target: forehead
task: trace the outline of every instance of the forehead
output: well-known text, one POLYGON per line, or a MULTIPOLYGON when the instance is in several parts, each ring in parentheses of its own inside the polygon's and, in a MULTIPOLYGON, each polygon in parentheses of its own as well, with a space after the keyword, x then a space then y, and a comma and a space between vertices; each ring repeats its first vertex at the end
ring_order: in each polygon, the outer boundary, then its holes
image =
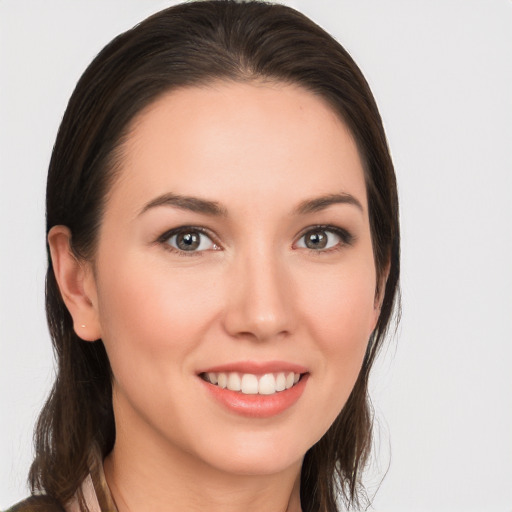
POLYGON ((111 200, 120 195, 129 199, 134 207, 142 201, 166 192, 228 200, 235 206, 237 202, 255 208, 269 201, 299 201, 307 196, 344 192, 356 195, 362 204, 366 206, 366 194, 362 164, 352 135, 344 123, 328 104, 316 95, 300 87, 277 83, 242 83, 220 82, 206 87, 188 87, 172 91, 159 98, 135 118, 123 148, 120 169, 121 177, 111 191, 111 200))

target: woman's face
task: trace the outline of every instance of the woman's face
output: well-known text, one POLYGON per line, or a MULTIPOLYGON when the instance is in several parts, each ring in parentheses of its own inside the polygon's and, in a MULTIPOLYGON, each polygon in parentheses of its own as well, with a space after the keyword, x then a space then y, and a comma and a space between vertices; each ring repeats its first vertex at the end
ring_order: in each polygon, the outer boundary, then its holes
POLYGON ((179 89, 159 99, 135 120, 122 157, 120 174, 108 196, 92 273, 88 277, 97 326, 112 366, 117 435, 116 443, 202 465, 238 474, 271 474, 299 464, 304 454, 326 431, 345 404, 359 372, 368 340, 377 320, 376 280, 363 169, 354 140, 345 125, 321 99, 298 87, 279 84, 244 84, 220 82, 209 87, 179 89))

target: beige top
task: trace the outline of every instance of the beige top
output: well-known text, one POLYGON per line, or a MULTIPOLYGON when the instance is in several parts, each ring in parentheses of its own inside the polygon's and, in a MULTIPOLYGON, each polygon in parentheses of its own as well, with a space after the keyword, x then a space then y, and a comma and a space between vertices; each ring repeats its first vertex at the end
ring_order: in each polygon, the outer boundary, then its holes
MULTIPOLYGON (((83 482, 81 487, 85 502, 90 512, 118 512, 107 484, 103 469, 103 463, 100 449, 96 448, 91 451, 89 458, 89 474, 83 482)), ((76 494, 75 497, 65 506, 66 512, 81 512, 76 494)))

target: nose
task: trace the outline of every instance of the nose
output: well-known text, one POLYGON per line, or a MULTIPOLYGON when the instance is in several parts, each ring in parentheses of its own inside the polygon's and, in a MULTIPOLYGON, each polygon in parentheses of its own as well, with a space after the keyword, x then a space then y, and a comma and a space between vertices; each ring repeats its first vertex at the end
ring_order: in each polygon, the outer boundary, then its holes
POLYGON ((226 304, 223 316, 224 328, 232 337, 253 339, 259 341, 265 341, 285 337, 293 332, 295 328, 296 316, 294 312, 293 289, 293 281, 291 273, 285 262, 270 251, 261 251, 248 254, 242 254, 232 262, 232 266, 229 271, 226 304))

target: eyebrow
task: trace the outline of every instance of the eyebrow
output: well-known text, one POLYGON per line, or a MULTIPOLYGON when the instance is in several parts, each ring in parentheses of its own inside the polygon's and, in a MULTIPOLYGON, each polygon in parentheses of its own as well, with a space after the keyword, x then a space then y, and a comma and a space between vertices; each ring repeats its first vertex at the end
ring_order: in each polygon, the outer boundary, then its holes
MULTIPOLYGON (((217 202, 190 196, 185 196, 171 193, 167 193, 157 197, 146 204, 138 214, 139 216, 151 209, 162 206, 168 206, 216 217, 227 217, 229 212, 217 202)), ((302 201, 294 211, 295 214, 302 215, 321 211, 335 204, 347 204, 355 206, 362 212, 365 210, 359 200, 352 195, 347 193, 339 193, 326 195, 311 199, 302 201)))
POLYGON ((227 216, 227 210, 220 206, 219 202, 202 199, 195 197, 179 195, 171 193, 167 193, 157 197, 146 204, 141 210, 139 214, 140 215, 153 208, 161 206, 168 206, 212 216, 227 216))
POLYGON ((296 214, 302 215, 321 211, 334 204, 347 204, 355 206, 363 213, 364 209, 360 201, 352 195, 347 193, 339 193, 337 194, 331 194, 303 201, 298 206, 295 211, 296 214))

